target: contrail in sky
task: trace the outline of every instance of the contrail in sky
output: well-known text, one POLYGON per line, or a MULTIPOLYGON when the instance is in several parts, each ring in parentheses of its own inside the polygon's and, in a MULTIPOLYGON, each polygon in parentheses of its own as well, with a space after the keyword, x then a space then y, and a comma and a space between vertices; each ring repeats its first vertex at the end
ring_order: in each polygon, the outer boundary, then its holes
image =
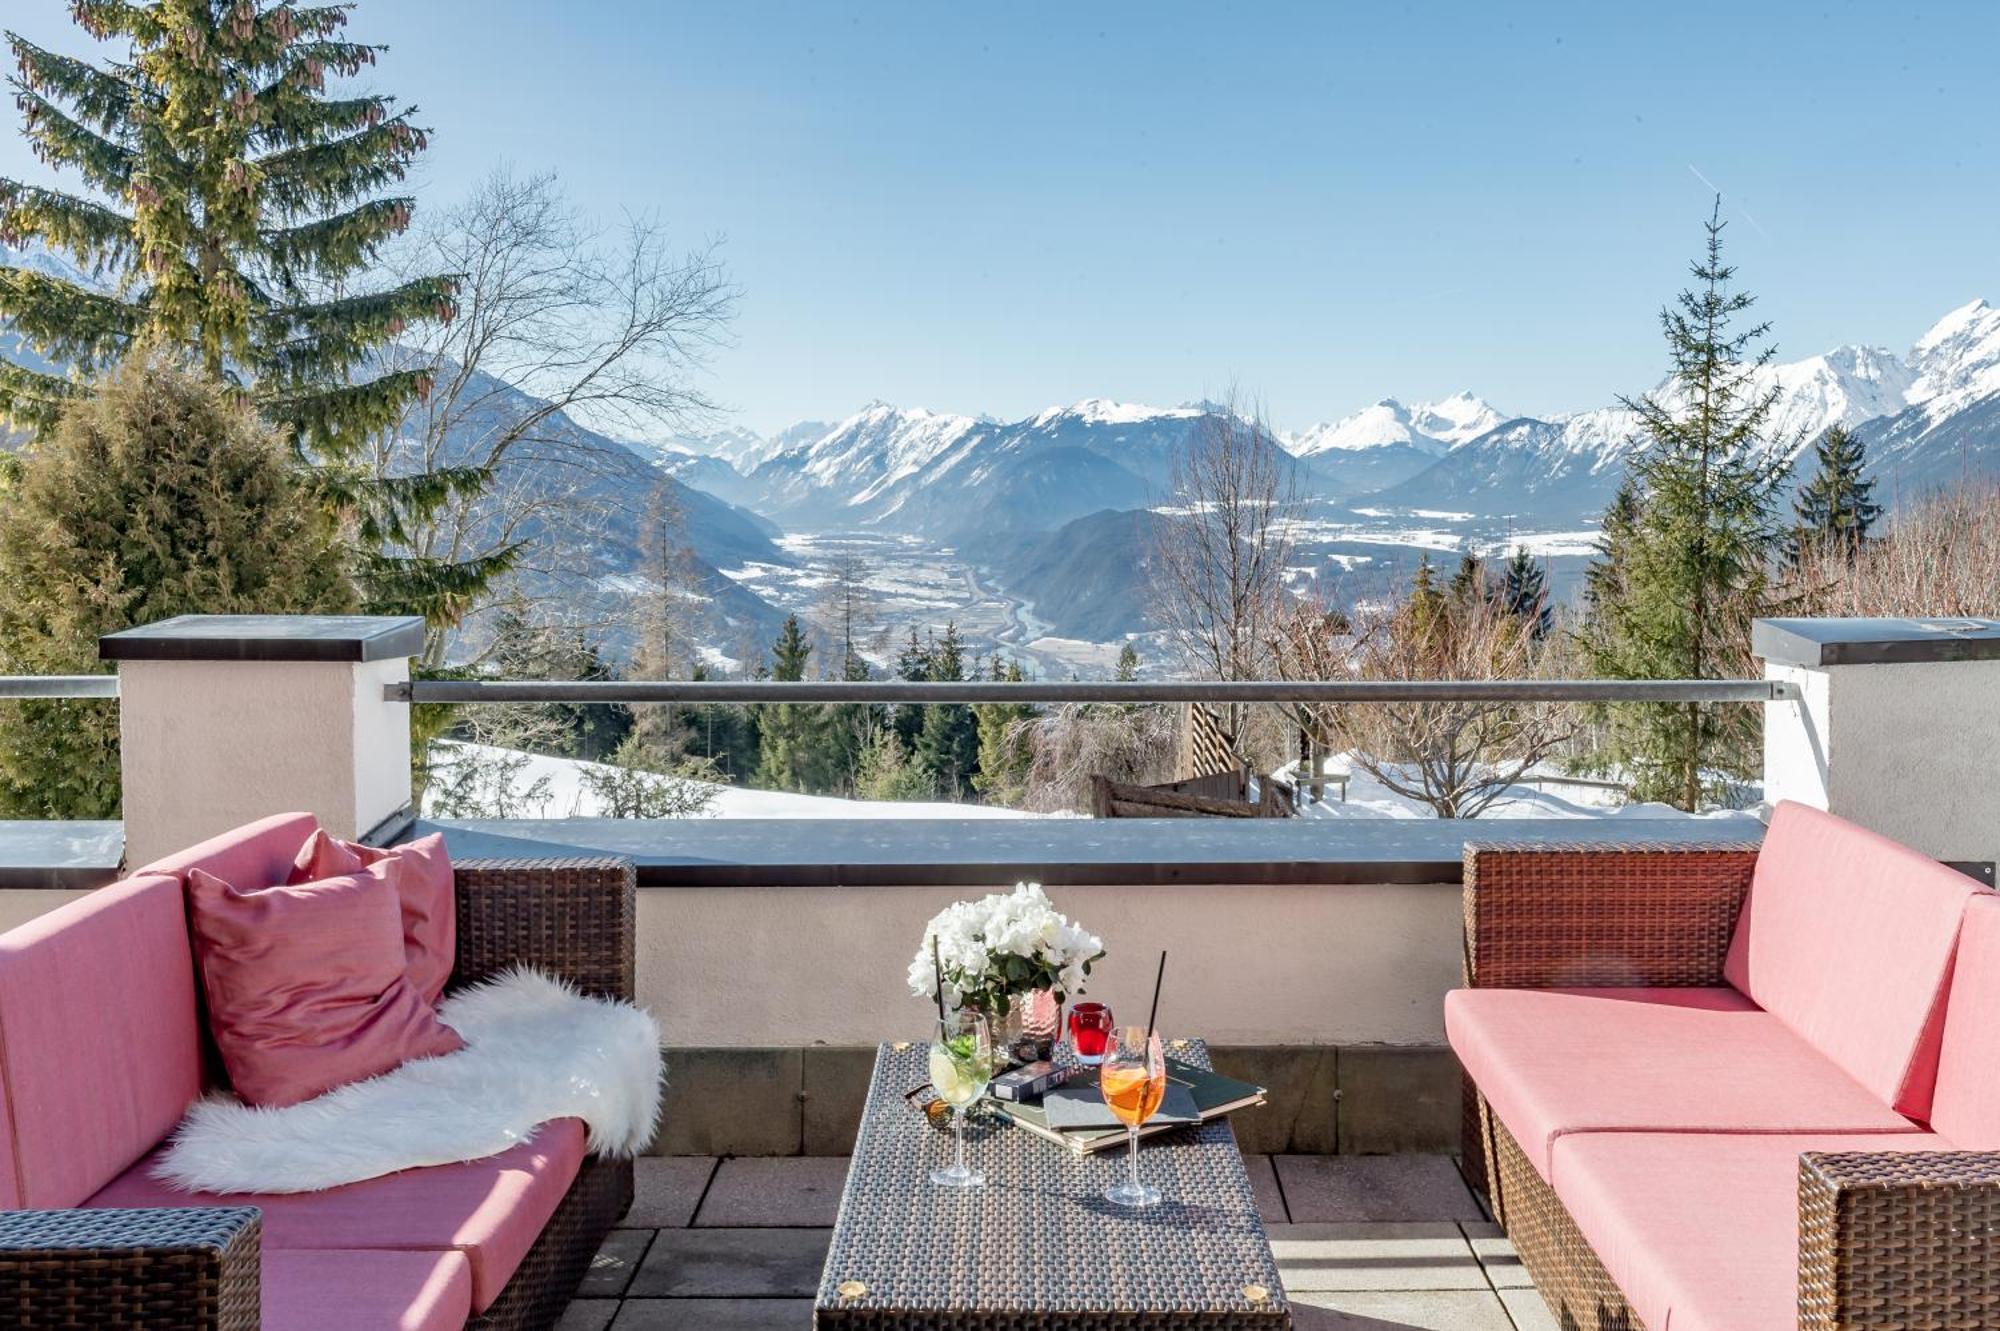
MULTIPOLYGON (((1726 197, 1724 191, 1710 180, 1690 162, 1688 169, 1697 179, 1718 196, 1726 197)), ((1735 206, 1740 215, 1767 240, 1772 240, 1770 234, 1740 204, 1735 206)))

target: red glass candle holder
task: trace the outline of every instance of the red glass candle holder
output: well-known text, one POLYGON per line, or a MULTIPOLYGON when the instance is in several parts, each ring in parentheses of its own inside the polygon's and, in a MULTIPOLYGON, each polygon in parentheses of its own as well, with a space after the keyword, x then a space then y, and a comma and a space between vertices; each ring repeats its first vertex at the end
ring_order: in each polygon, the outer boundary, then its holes
POLYGON ((1087 1065, 1095 1066, 1104 1059, 1115 1028, 1112 1011, 1103 1004, 1094 1002, 1080 1002, 1072 1006, 1069 1018, 1069 1026, 1073 1047, 1079 1061, 1087 1065))

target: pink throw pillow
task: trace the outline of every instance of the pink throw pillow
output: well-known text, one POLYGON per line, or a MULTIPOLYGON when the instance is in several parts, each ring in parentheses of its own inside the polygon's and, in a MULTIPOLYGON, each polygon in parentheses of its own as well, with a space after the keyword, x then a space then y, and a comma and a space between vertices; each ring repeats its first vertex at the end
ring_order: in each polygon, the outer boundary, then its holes
POLYGON ((186 875, 194 945, 208 1006, 211 1030, 236 1093, 249 1104, 277 1107, 299 1103, 337 1087, 389 1071, 407 1060, 445 1054, 464 1047, 460 1035, 444 1024, 405 973, 405 949, 399 896, 390 872, 378 864, 357 874, 245 892, 196 867, 186 875))
POLYGON ((407 975, 428 1004, 435 1005, 442 996, 455 964, 455 905, 453 872, 440 833, 388 849, 379 849, 338 840, 318 829, 299 852, 289 882, 293 885, 358 873, 371 866, 390 865, 400 898, 407 975))

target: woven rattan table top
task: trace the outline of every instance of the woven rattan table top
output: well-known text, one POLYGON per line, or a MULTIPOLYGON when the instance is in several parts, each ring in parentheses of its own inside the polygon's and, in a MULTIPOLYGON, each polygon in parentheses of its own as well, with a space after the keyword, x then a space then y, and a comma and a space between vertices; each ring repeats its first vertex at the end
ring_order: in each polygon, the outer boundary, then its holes
MULTIPOLYGON (((1232 1130, 1225 1119, 1148 1139, 1140 1150, 1141 1176, 1166 1194, 1162 1205, 1133 1213, 1105 1201, 1100 1194, 1128 1168, 1123 1148, 1083 1158, 1003 1120, 975 1118, 968 1126, 967 1159, 987 1174, 987 1186, 959 1193, 931 1185, 928 1172, 951 1161, 952 1134, 934 1127, 904 1097, 927 1081, 927 1047, 919 1044, 881 1045, 815 1306, 816 1328, 894 1328, 898 1331, 1046 1331, 1141 1327, 1284 1331, 1292 1319, 1232 1130)), ((1173 1046, 1173 1055, 1206 1068, 1209 1055, 1200 1040, 1173 1046)))

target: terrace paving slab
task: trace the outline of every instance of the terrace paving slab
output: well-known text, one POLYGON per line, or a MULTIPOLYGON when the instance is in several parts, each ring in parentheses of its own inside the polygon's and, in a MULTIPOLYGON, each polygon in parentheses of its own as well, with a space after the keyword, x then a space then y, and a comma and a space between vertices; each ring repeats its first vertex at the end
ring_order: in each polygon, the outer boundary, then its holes
POLYGON ((635 1199, 631 1209, 620 1225, 627 1228, 644 1229, 687 1226, 692 1223, 695 1212, 718 1163, 709 1157, 666 1157, 646 1156, 635 1160, 635 1199))
POLYGON ((578 1297, 615 1299, 624 1293, 653 1239, 653 1231, 638 1229, 617 1229, 609 1235, 595 1256, 578 1289, 578 1297))
POLYGON ((1515 1331, 1515 1327, 1499 1297, 1491 1291, 1353 1292, 1289 1292, 1293 1311, 1295 1331, 1515 1331))
POLYGON ((1335 1223, 1453 1221, 1476 1222, 1485 1219, 1451 1157, 1440 1155, 1340 1156, 1279 1156, 1274 1157, 1290 1217, 1293 1223, 1335 1223))
POLYGON ((1462 1223, 1462 1227, 1490 1282, 1497 1290, 1533 1289, 1533 1283, 1512 1244, 1498 1224, 1482 1221, 1462 1223))
POLYGON ((1523 1289, 1508 1289, 1500 1291, 1500 1297, 1513 1320, 1516 1331, 1562 1331, 1557 1318, 1537 1291, 1531 1287, 1523 1289))
POLYGON ((579 1298, 570 1302, 554 1331, 608 1331, 621 1308, 618 1299, 591 1299, 579 1298))
POLYGON ((731 1158, 722 1161, 693 1222, 697 1227, 780 1227, 833 1226, 848 1170, 848 1158, 799 1156, 770 1158, 731 1158))
POLYGON ((628 1299, 663 1298, 809 1298, 816 1292, 830 1239, 830 1230, 811 1228, 695 1229, 661 1230, 627 1290, 628 1299))
POLYGON ((786 1299, 674 1299, 628 1301, 610 1331, 807 1331, 812 1325, 812 1300, 786 1299))
POLYGON ((1268 1227, 1288 1223, 1289 1219, 1273 1161, 1269 1155, 1245 1155, 1244 1163, 1256 1202, 1260 1220, 1268 1227))
POLYGON ((1267 1232, 1285 1288, 1289 1293, 1355 1291, 1489 1291, 1488 1280, 1466 1237, 1456 1224, 1448 1222, 1267 1225, 1267 1232))

